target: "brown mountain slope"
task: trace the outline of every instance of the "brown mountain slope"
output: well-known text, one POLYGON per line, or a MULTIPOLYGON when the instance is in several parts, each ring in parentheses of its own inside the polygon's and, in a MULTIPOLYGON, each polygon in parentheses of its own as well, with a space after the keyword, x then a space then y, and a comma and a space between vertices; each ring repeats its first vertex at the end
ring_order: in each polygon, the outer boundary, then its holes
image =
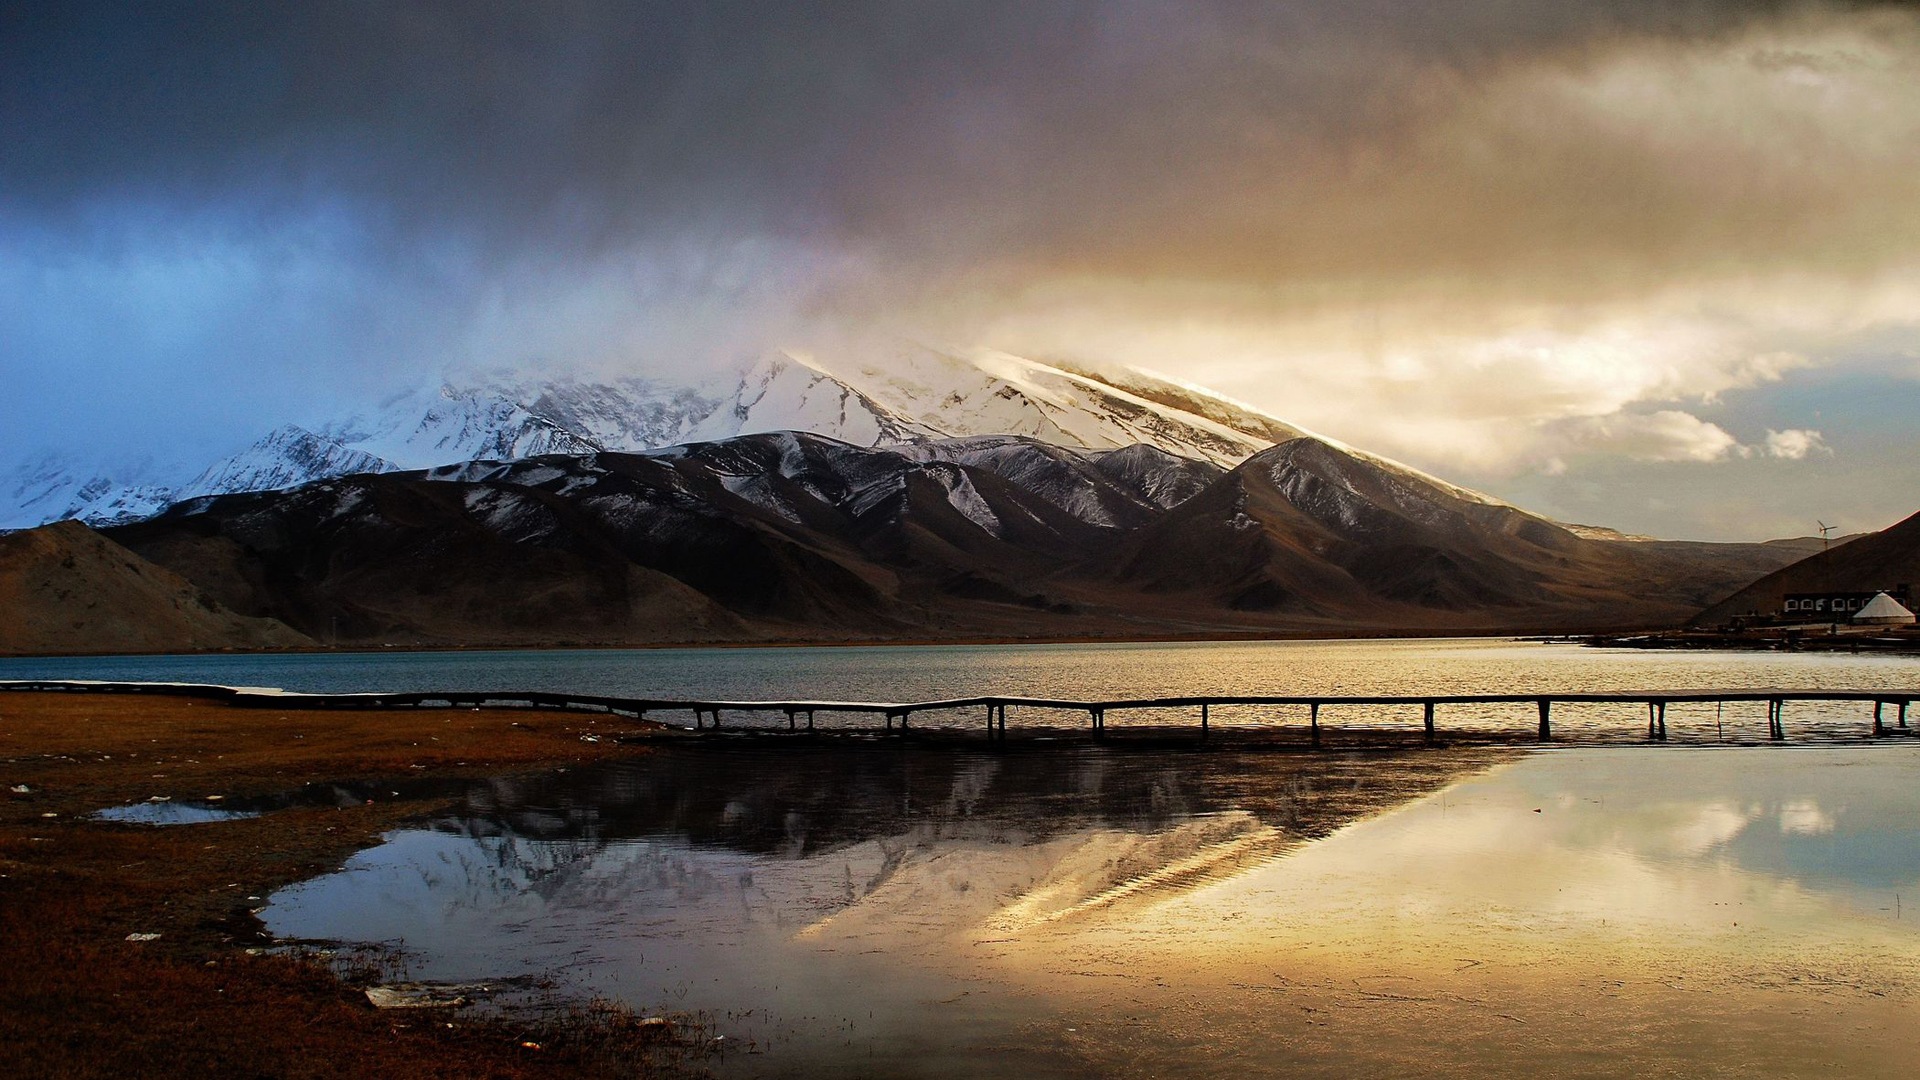
POLYGON ((1147 637, 1214 633, 1487 631, 1668 626, 1797 556, 1789 546, 1640 543, 1584 539, 1548 521, 1307 438, 1285 442, 1228 473, 1152 454, 1085 456, 1024 439, 958 440, 909 452, 860 448, 808 435, 771 432, 644 455, 606 454, 465 465, 423 473, 338 478, 293 490, 197 500, 152 521, 110 529, 111 538, 185 577, 238 613, 276 618, 317 639, 342 643, 532 644, 1003 637, 1147 637))
POLYGON ((1412 629, 1499 629, 1672 624, 1702 605, 1798 557, 1793 546, 1592 540, 1510 506, 1482 502, 1318 440, 1301 437, 1255 455, 1201 493, 1135 533, 1120 550, 1116 575, 1178 604, 1211 605, 1287 619, 1412 629))
POLYGON ((0 653, 93 653, 287 647, 313 644, 310 639, 276 620, 238 615, 174 572, 154 564, 77 522, 67 521, 0 537, 0 653))
POLYGON ((1705 609, 1692 619, 1694 625, 1719 626, 1740 615, 1778 613, 1786 593, 1827 590, 1866 591, 1920 583, 1920 513, 1876 533, 1866 534, 1792 564, 1751 583, 1728 598, 1705 609))

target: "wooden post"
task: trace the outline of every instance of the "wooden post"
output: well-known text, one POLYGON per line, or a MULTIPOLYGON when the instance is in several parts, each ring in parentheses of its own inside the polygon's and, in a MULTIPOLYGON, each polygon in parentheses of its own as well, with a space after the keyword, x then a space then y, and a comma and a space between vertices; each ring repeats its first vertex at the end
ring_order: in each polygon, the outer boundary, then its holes
POLYGON ((805 711, 808 718, 808 724, 807 731, 814 731, 814 710, 810 709, 805 711))
POLYGON ((1784 740, 1784 699, 1774 698, 1769 700, 1770 739, 1777 741, 1784 740))
POLYGON ((1093 732, 1098 737, 1103 734, 1104 726, 1103 710, 1096 708, 1090 708, 1090 715, 1093 732))
POLYGON ((1321 733, 1318 718, 1320 707, 1318 702, 1310 703, 1310 726, 1311 744, 1315 747, 1319 747, 1321 743, 1321 733))
POLYGON ((1203 702, 1201 706, 1200 721, 1202 740, 1207 737, 1209 729, 1209 708, 1208 703, 1203 702))
POLYGON ((1651 741, 1656 738, 1656 724, 1655 719, 1656 709, 1654 701, 1650 700, 1647 703, 1647 738, 1651 741))
POLYGON ((785 710, 789 725, 789 730, 792 731, 796 729, 796 719, 797 711, 791 708, 785 710))
POLYGON ((1538 698, 1538 740, 1543 742, 1552 739, 1550 713, 1551 703, 1550 698, 1538 698))
POLYGON ((1906 729, 1908 725, 1907 721, 1908 701, 1904 699, 1899 702, 1897 717, 1897 726, 1902 729, 1906 729))
POLYGON ((717 732, 721 727, 721 710, 717 707, 712 710, 713 727, 717 732))
POLYGON ((1885 734, 1882 713, 1883 701, 1875 700, 1873 714, 1873 736, 1882 738, 1885 734))
POLYGON ((1430 744, 1435 741, 1435 702, 1430 700, 1424 703, 1424 733, 1426 742, 1430 744))
POLYGON ((994 714, 995 710, 993 705, 989 704, 986 707, 986 723, 987 733, 990 742, 995 741, 995 721, 994 714))
POLYGON ((1003 703, 997 707, 1000 737, 1004 741, 1006 738, 1006 705, 1003 703))
POLYGON ((1665 713, 1667 704, 1664 700, 1657 704, 1657 740, 1663 742, 1667 741, 1667 730, 1665 722, 1665 713))

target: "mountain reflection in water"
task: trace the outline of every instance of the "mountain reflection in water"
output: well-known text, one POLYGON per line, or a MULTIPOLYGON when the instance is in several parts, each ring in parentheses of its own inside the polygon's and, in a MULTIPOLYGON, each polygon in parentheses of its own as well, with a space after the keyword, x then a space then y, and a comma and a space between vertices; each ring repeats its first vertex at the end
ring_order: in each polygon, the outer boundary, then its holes
POLYGON ((567 985, 649 1007, 710 1010, 729 1039, 767 1051, 719 1063, 740 1075, 1437 1074, 1618 1073, 1625 1063, 1690 1073, 1819 1071, 1836 1062, 1871 1071, 1896 1059, 1895 1014, 1916 1002, 1916 924, 1905 909, 1920 893, 1920 786, 1907 749, 1762 751, 1595 750, 1534 754, 1487 773, 1492 753, 1307 754, 1061 748, 1005 751, 887 747, 670 747, 627 763, 477 784, 456 813, 393 836, 335 873, 278 893, 263 917, 279 935, 405 943, 417 978, 459 980, 551 971, 567 985), (1783 1009, 1795 1018, 1787 1031, 1763 1019, 1783 1009))

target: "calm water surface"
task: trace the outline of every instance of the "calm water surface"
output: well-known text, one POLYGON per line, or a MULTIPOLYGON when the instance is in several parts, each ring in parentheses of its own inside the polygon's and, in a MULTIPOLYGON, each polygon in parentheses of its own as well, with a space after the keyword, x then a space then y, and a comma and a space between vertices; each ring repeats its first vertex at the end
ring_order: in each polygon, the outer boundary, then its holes
MULTIPOLYGON (((1010 749, 753 741, 658 748, 623 764, 478 784, 447 817, 394 833, 340 870, 276 894, 262 917, 281 936, 397 943, 420 979, 469 980, 537 973, 650 1010, 704 1013, 733 1048, 714 1065, 725 1076, 1161 1076, 1910 1075, 1920 968, 1920 739, 1847 747, 1607 747, 1507 755, 1498 766, 1460 750, 1407 754, 1207 752, 1032 745, 1010 749)), ((1908 689, 1920 686, 1920 659, 1826 655, 1606 651, 1492 640, 1225 644, 451 653, 3 660, 0 676, 184 680, 316 690, 539 689, 653 697, 913 700, 986 693, 1090 698, 1147 694, 1535 692, 1746 687, 1908 689)), ((1673 709, 1675 741, 1699 744, 1762 739, 1764 709, 1673 709)), ((1792 706, 1787 724, 1796 737, 1864 737, 1865 709, 1792 706)), ((1632 736, 1645 715, 1623 708, 1555 711, 1560 731, 1632 736)), ((1216 724, 1298 724, 1303 717, 1253 709, 1215 712, 1216 724)), ((1418 717, 1374 713, 1326 718, 1343 725, 1418 724, 1418 717)), ((1529 728, 1524 710, 1441 719, 1529 728)))
POLYGON ((475 786, 458 812, 395 834, 339 871, 278 893, 262 917, 278 935, 402 943, 419 978, 462 980, 548 972, 574 990, 609 994, 647 1010, 704 1011, 736 1049, 713 1063, 722 1075, 1096 1076, 1383 1075, 1904 1075, 1920 980, 1920 748, 1904 743, 1860 748, 1596 748, 1514 755, 1489 768, 1452 751, 1405 755, 1134 751, 1089 747, 995 753, 983 749, 674 747, 631 762, 475 786))
MULTIPOLYGON (((1430 640, 1070 645, 528 651, 0 659, 0 678, 77 678, 206 682, 312 691, 417 690, 540 690, 652 698, 912 701, 987 694, 1088 699, 1149 695, 1362 694, 1448 694, 1769 687, 1804 689, 1920 689, 1920 658, 1815 654, 1606 650, 1495 639, 1430 640)), ((1764 737, 1766 707, 1757 704, 1718 714, 1712 706, 1674 707, 1667 720, 1675 739, 1764 737)), ((1560 707, 1555 722, 1569 732, 1644 732, 1645 716, 1633 707, 1560 707)), ((1792 705, 1788 725, 1798 733, 1861 734, 1862 709, 1792 705)), ((1299 724, 1299 710, 1224 709, 1213 717, 1219 724, 1299 724)), ((1485 710, 1465 719, 1528 730, 1530 706, 1485 710)), ((1351 725, 1418 723, 1418 717, 1352 710, 1326 719, 1351 725)), ((1115 713, 1109 723, 1122 727, 1137 718, 1115 713)), ((977 717, 951 717, 948 722, 972 725, 977 717)))

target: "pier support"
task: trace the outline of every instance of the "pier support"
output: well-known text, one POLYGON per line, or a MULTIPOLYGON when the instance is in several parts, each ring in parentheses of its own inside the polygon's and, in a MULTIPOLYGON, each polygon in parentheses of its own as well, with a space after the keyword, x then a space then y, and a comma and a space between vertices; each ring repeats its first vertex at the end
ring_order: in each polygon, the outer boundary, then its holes
POLYGON ((785 711, 788 722, 789 731, 795 731, 797 726, 796 720, 797 714, 797 710, 791 709, 785 711))
POLYGON ((1666 701, 1648 700, 1648 740, 1664 742, 1667 737, 1665 719, 1666 701))
POLYGON ((1209 706, 1204 701, 1201 705, 1200 718, 1201 737, 1203 741, 1207 738, 1209 727, 1209 706))
POLYGON ((814 730, 814 711, 810 709, 805 711, 808 719, 807 728, 810 732, 814 730))
POLYGON ((1092 729, 1096 737, 1104 737, 1104 710, 1099 708, 1090 708, 1090 713, 1092 729))
POLYGON ((1540 698, 1537 703, 1538 709, 1538 740, 1544 742, 1552 739, 1550 714, 1551 708, 1551 701, 1547 698, 1540 698))
POLYGON ((1435 717, 1436 703, 1428 700, 1424 705, 1424 736, 1427 743, 1432 744, 1436 739, 1435 717))
POLYGON ((1882 737, 1886 734, 1883 722, 1883 702, 1875 699, 1873 713, 1873 736, 1882 737))
POLYGON ((1311 746, 1318 748, 1321 744, 1321 732, 1318 719, 1320 708, 1319 702, 1310 703, 1310 730, 1311 746))
POLYGON ((1768 701, 1769 709, 1769 738, 1775 741, 1785 740, 1783 719, 1784 705, 1783 699, 1773 698, 1768 701))

